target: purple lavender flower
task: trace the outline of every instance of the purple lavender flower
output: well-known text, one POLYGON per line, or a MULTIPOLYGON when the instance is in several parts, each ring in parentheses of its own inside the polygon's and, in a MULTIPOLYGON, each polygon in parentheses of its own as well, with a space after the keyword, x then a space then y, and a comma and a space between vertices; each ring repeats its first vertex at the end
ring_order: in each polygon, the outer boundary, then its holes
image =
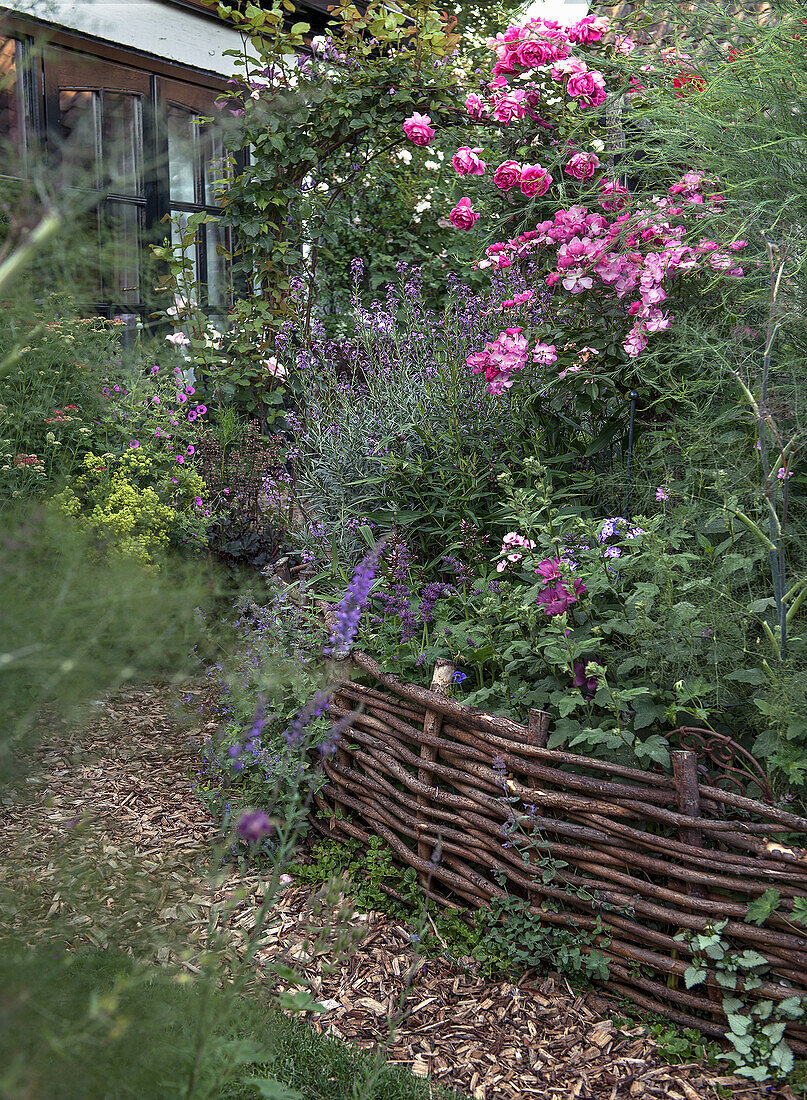
POLYGON ((301 744, 306 730, 312 721, 321 717, 328 708, 331 700, 331 694, 324 690, 319 690, 297 713, 285 731, 283 735, 290 748, 296 748, 301 744))
POLYGON ((433 621, 434 615, 434 608, 439 599, 446 597, 455 593, 457 589, 453 585, 441 582, 433 582, 423 587, 422 594, 422 598, 419 610, 420 619, 424 624, 433 621))
POLYGON ((333 725, 327 737, 319 746, 319 754, 322 759, 326 759, 335 753, 340 739, 344 731, 349 728, 353 720, 358 712, 354 711, 340 719, 333 725))
POLYGON ((236 826, 236 831, 239 838, 251 844, 258 844, 273 831, 273 826, 267 814, 263 810, 243 811, 236 826))
POLYGON ((335 613, 335 623, 324 655, 338 660, 345 658, 349 655, 358 627, 361 615, 368 602, 371 588, 376 575, 380 555, 384 543, 379 543, 368 553, 357 567, 347 590, 335 613))

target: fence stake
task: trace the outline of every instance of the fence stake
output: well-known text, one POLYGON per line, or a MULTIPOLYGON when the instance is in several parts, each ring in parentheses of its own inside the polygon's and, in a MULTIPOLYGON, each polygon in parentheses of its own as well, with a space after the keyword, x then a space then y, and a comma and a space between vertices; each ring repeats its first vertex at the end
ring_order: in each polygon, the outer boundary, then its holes
MULTIPOLYGON (((430 687, 431 691, 446 694, 456 669, 452 662, 437 658, 430 687)), ((433 781, 433 770, 427 766, 437 759, 437 748, 426 744, 420 744, 420 756, 422 763, 418 770, 418 780, 425 784, 431 785, 433 781)), ((428 735, 438 737, 442 726, 442 715, 427 709, 424 717, 423 732, 428 735)), ((422 795, 418 793, 417 801, 416 832, 420 832, 421 825, 429 825, 428 814, 422 813, 429 801, 422 795)), ((432 856, 432 846, 429 841, 418 837, 418 855, 421 859, 430 860, 432 856)), ((429 874, 419 870, 418 875, 421 886, 427 889, 429 874)))
POLYGON ((548 734, 551 717, 549 713, 534 709, 530 709, 528 716, 528 743, 532 746, 546 748, 548 740, 548 734))

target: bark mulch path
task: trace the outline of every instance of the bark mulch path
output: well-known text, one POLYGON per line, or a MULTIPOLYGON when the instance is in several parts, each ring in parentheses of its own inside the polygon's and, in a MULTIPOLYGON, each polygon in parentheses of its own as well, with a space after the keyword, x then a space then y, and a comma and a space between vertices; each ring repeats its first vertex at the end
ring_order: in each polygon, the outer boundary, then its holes
MULTIPOLYGON (((40 747, 24 793, 0 803, 0 922, 31 943, 42 936, 70 945, 130 942, 141 955, 145 943, 158 959, 197 969, 194 960, 207 941, 208 921, 226 908, 227 935, 237 944, 253 925, 262 890, 261 876, 232 874, 224 889, 212 890, 203 872, 216 829, 192 789, 200 739, 216 724, 183 730, 177 722, 168 689, 137 688, 106 701, 84 733, 40 747)), ((560 977, 525 977, 518 982, 490 981, 447 959, 425 960, 415 955, 411 930, 383 913, 354 914, 347 904, 335 919, 333 899, 310 887, 291 887, 280 894, 260 937, 257 964, 281 958, 303 974, 327 1012, 310 1018, 314 1027, 367 1047, 385 1046, 390 1061, 411 1065, 413 1072, 479 1100, 516 1100, 535 1096, 549 1100, 616 1100, 661 1097, 677 1100, 715 1100, 719 1095, 756 1100, 764 1096, 796 1100, 789 1086, 763 1090, 717 1066, 668 1066, 645 1027, 608 1018, 609 1004, 600 994, 577 995, 560 977)))

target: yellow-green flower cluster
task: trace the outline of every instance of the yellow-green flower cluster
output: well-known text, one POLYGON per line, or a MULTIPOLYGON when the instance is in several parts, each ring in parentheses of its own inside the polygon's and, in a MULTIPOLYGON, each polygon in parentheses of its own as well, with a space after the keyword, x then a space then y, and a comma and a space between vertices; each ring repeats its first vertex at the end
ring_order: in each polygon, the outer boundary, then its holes
POLYGON ((55 498, 59 507, 113 545, 114 551, 146 565, 151 563, 153 554, 168 546, 178 521, 177 512, 192 513, 194 497, 202 497, 205 491, 204 481, 197 474, 183 471, 181 486, 178 478, 175 495, 176 507, 164 501, 155 487, 159 479, 155 458, 144 452, 134 450, 118 458, 112 454, 96 455, 88 452, 83 459, 84 471, 55 498))

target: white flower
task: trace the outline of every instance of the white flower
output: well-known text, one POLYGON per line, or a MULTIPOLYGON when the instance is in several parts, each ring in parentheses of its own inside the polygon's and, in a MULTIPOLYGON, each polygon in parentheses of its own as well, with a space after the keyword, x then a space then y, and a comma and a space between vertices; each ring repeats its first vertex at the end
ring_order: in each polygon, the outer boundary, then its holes
POLYGON ((439 162, 429 160, 424 163, 424 167, 429 170, 435 170, 439 169, 439 162))
POLYGON ((412 157, 412 153, 406 149, 402 149, 397 151, 396 155, 397 159, 401 160, 403 163, 407 164, 411 163, 412 157))
POLYGON ((444 160, 444 156, 445 156, 444 152, 440 150, 438 150, 436 154, 438 161, 442 162, 444 160))
POLYGON ((590 143, 593 149, 598 153, 604 151, 605 147, 605 144, 602 139, 598 138, 593 138, 590 143))
POLYGON ((426 199, 421 199, 415 206, 415 211, 418 213, 423 213, 431 209, 431 203, 426 199))

